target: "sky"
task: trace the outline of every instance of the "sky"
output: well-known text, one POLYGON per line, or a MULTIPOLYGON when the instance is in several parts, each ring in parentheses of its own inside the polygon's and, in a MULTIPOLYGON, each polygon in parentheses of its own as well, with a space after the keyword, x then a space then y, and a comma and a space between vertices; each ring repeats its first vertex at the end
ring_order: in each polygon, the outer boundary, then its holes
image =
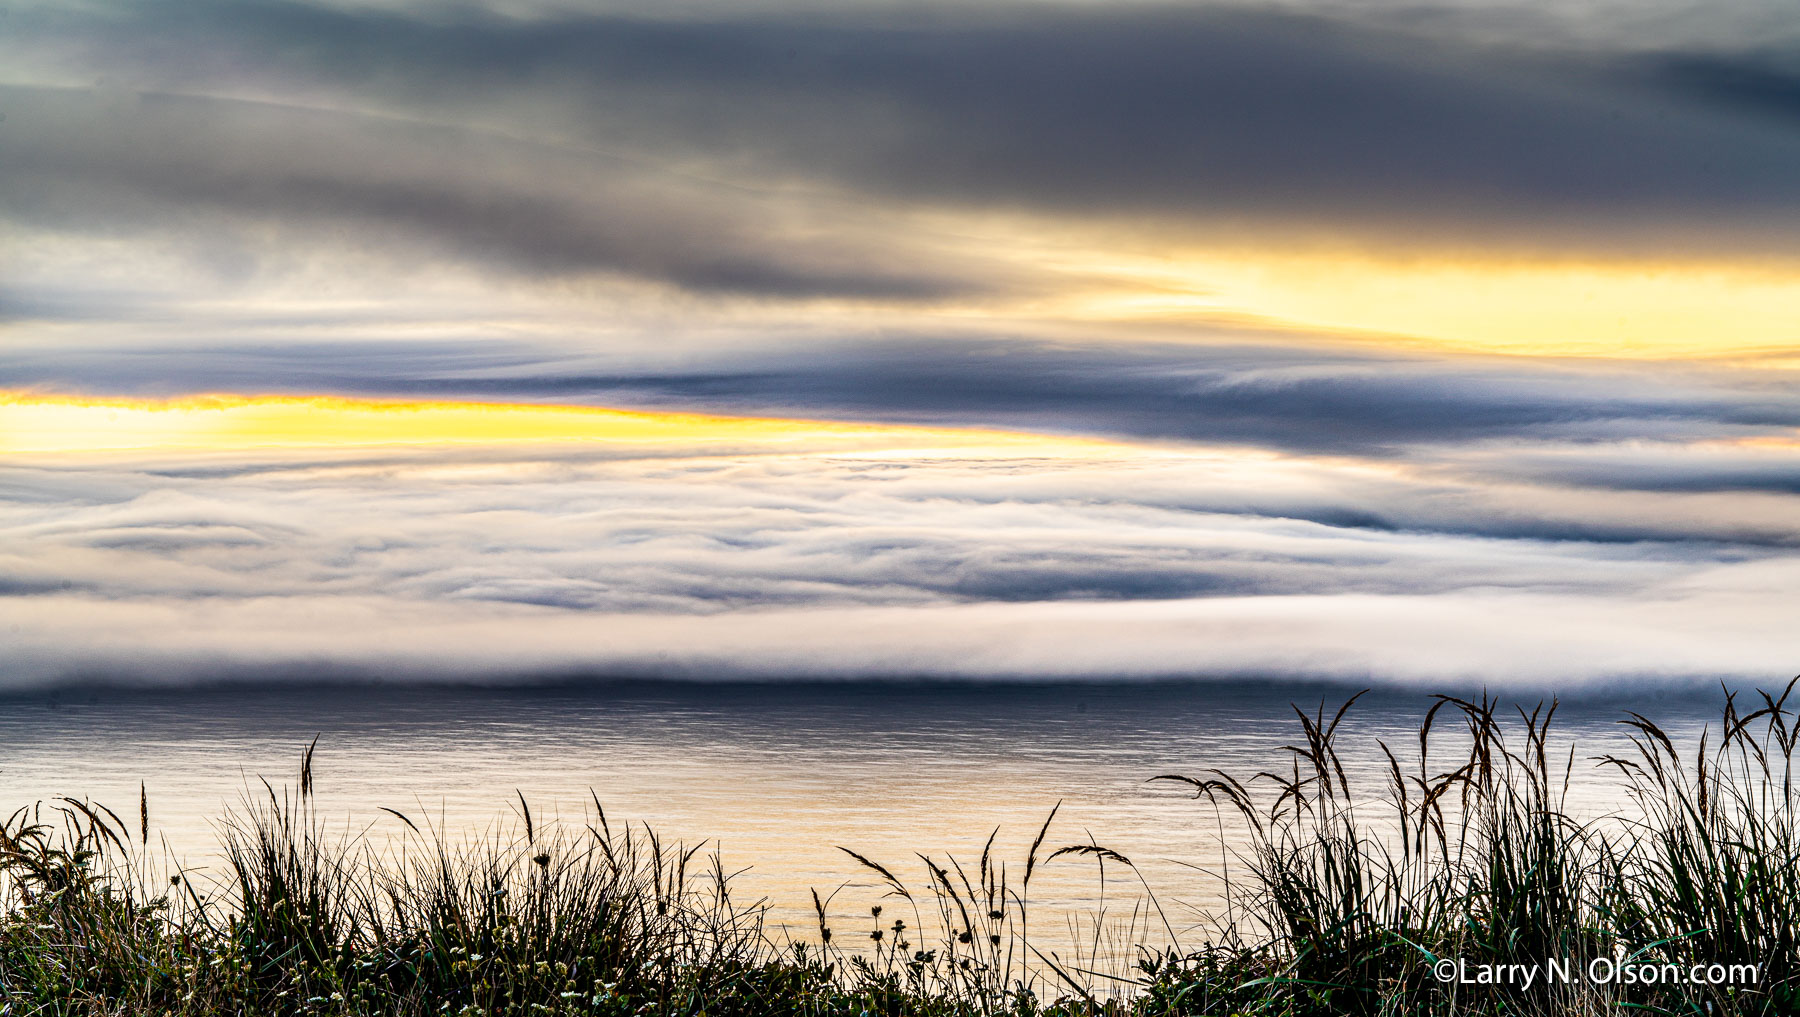
POLYGON ((400 681, 607 677, 1001 678, 1304 677, 1405 684, 1785 681, 1800 662, 1800 19, 1786 0, 1507 3, 1467 0, 1237 2, 786 0, 0 0, 0 687, 326 675, 400 681))

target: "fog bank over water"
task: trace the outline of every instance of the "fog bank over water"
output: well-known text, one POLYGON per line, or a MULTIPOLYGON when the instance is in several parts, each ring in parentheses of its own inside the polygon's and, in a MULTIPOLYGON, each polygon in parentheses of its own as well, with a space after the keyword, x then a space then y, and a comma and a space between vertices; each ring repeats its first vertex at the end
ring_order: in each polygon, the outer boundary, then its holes
MULTIPOLYGON (((245 453, 26 462, 0 470, 6 688, 29 688, 74 681, 185 682, 222 676, 278 682, 312 670, 376 681, 514 680, 556 676, 722 678, 1292 676, 1386 683, 1562 687, 1612 679, 1779 681, 1800 657, 1800 639, 1786 617, 1800 573, 1799 534, 1787 492, 1631 490, 1483 477, 1479 460, 1457 468, 1187 447, 905 448, 638 454, 595 448, 245 453)), ((1591 450, 1564 450, 1574 470, 1591 450)))

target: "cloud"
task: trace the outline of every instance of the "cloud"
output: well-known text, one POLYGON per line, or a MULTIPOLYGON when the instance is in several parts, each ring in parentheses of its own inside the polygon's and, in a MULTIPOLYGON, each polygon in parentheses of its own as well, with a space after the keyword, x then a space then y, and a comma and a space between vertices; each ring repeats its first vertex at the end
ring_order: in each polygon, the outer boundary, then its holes
POLYGON ((225 679, 252 683, 347 675, 399 683, 452 679, 503 682, 549 677, 729 678, 760 677, 842 680, 903 677, 984 678, 1302 677, 1443 687, 1472 681, 1513 690, 1572 690, 1621 677, 1710 685, 1716 678, 1777 682, 1790 671, 1795 647, 1770 599, 1721 591, 1675 601, 1607 602, 1588 598, 1475 594, 1431 598, 1354 597, 1324 605, 1306 598, 1120 603, 997 604, 968 608, 807 609, 722 615, 594 616, 519 605, 511 612, 444 605, 429 613, 383 602, 311 599, 184 606, 43 601, 26 603, 14 614, 30 634, 0 635, 8 651, 10 688, 40 687, 66 678, 154 683, 225 679), (325 643, 293 626, 298 614, 337 636, 325 643))
POLYGON ((1655 53, 1637 58, 1636 65, 1648 82, 1666 89, 1670 94, 1705 102, 1724 110, 1768 116, 1775 122, 1790 126, 1800 119, 1800 59, 1790 52, 1784 61, 1767 52, 1729 53, 1672 51, 1655 53))
POLYGON ((1686 445, 1678 443, 1635 443, 1603 447, 1573 447, 1495 450, 1461 457, 1487 476, 1578 487, 1623 490, 1703 493, 1754 492, 1773 495, 1800 494, 1800 452, 1789 442, 1766 445, 1686 445))
MULTIPOLYGON (((907 336, 894 329, 774 339, 752 329, 707 338, 704 357, 677 343, 662 353, 625 344, 586 350, 568 339, 553 347, 520 342, 294 343, 261 347, 23 350, 0 354, 0 368, 18 384, 66 390, 152 394, 200 390, 344 392, 407 397, 566 402, 926 424, 950 424, 1394 457, 1476 441, 1670 441, 1787 435, 1800 425, 1800 397, 1756 371, 1690 365, 1679 370, 1627 362, 1428 355, 1325 345, 1269 334, 1199 331, 1186 343, 1099 334, 1088 342, 1046 333, 944 332, 907 336)), ((1615 470, 1613 483, 1629 483, 1628 470, 1615 470)))
POLYGON ((83 116, 85 146, 54 147, 31 126, 41 99, 12 92, 6 131, 23 139, 27 168, 70 175, 69 194, 136 188, 164 203, 257 205, 285 218, 354 216, 546 268, 611 266, 625 236, 641 268, 695 287, 933 295, 947 283, 848 264, 837 279, 830 231, 819 241, 799 230, 758 259, 739 249, 730 214, 708 215, 630 182, 691 172, 722 183, 704 203, 739 202, 732 187, 824 184, 880 202, 1143 220, 1187 230, 1372 237, 1464 247, 1474 242, 1597 250, 1778 251, 1791 256, 1800 204, 1800 139, 1757 113, 1785 103, 1791 81, 1730 54, 1528 53, 1444 36, 1430 43, 1351 20, 1217 8, 992 5, 918 15, 878 6, 830 15, 782 10, 660 18, 614 12, 516 18, 465 8, 427 12, 334 8, 296 2, 197 3, 16 11, 21 64, 48 81, 107 79, 113 88, 247 98, 380 113, 447 126, 373 122, 346 115, 146 96, 135 109, 141 129, 83 116), (724 241, 710 260, 697 241, 714 232, 724 241))
POLYGON ((1406 445, 1459 442, 1501 437, 1584 438, 1650 437, 1800 426, 1800 403, 1757 385, 1746 391, 1619 365, 1588 368, 1552 361, 1410 356, 1265 344, 1092 344, 922 340, 863 344, 827 359, 777 358, 732 372, 729 357, 715 360, 706 373, 633 379, 561 377, 556 383, 574 390, 644 392, 654 398, 760 409, 806 408, 901 420, 947 420, 1138 437, 1236 443, 1319 452, 1393 453, 1406 445))
POLYGON ((1245 673, 1514 680, 1789 670, 1797 646, 1780 611, 1794 585, 1799 399, 1780 372, 1722 363, 1462 356, 1225 318, 1155 325, 1062 316, 1072 293, 1141 277, 1097 262, 1200 244, 1512 254, 1785 264, 1800 254, 1800 160, 1787 41, 1676 34, 1546 48, 1502 7, 1405 29, 1393 11, 1144 6, 685 6, 681 11, 200 1, 14 5, 0 47, 0 215, 20 241, 1 252, 0 320, 25 339, 0 352, 6 384, 81 392, 281 391, 597 404, 1072 433, 1128 442, 1108 456, 1030 459, 669 448, 656 457, 503 449, 167 457, 155 462, 14 463, 0 470, 0 640, 9 686, 91 672, 152 678, 314 663, 386 676, 454 673, 1112 675, 1245 673))
POLYGON ((1543 674, 1542 660, 1474 626, 1479 606, 1538 625, 1545 643, 1579 648, 1564 664, 1573 676, 1773 666, 1779 625, 1742 646, 1729 641, 1770 610, 1769 592, 1791 579, 1800 538, 1791 497, 1590 490, 1466 480, 1361 461, 1143 449, 1102 459, 983 459, 795 453, 625 460, 570 455, 414 453, 341 461, 255 454, 201 473, 124 463, 9 468, 1 563, 13 685, 85 673, 177 677, 222 668, 320 663, 391 677, 435 669, 461 676, 592 670, 618 674, 824 674, 1053 675, 1265 673, 1421 677, 1425 662, 1496 679, 1543 674), (1453 634, 1408 646, 1390 643, 1399 612, 1442 616, 1453 634), (1693 613, 1677 628, 1598 653, 1636 615, 1647 627, 1671 620, 1680 604, 1693 613), (1303 651, 1268 634, 1283 626, 1318 641, 1303 651), (1189 659, 1200 631, 1218 643, 1189 659), (1651 643, 1671 652, 1663 662, 1639 651, 1651 643), (1262 619, 1235 633, 1229 619, 1262 619), (1375 626, 1357 636, 1347 617, 1375 626))
MULTIPOLYGON (((809 212, 646 172, 642 167, 582 152, 376 117, 201 97, 135 96, 123 100, 84 91, 3 88, 6 176, 0 179, 0 208, 15 220, 41 231, 117 237, 149 236, 191 251, 197 260, 246 282, 260 273, 292 273, 331 251, 382 252, 388 274, 407 274, 406 262, 445 256, 532 278, 611 272, 664 282, 700 292, 748 292, 787 297, 838 295, 892 299, 943 298, 975 290, 953 255, 943 254, 928 268, 903 244, 811 227, 809 212)), ((12 299, 11 314, 70 312, 57 304, 12 299)))

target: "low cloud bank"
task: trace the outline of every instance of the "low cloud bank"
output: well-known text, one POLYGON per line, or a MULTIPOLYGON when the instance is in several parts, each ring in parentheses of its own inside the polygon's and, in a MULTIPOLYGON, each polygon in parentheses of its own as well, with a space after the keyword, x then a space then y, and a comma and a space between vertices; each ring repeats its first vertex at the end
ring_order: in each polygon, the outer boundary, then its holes
POLYGON ((320 668, 393 680, 588 674, 699 677, 1094 677, 1266 674, 1411 682, 1596 680, 1623 675, 1770 677, 1800 661, 1800 642, 1781 614, 1800 572, 1800 527, 1791 496, 1761 492, 1627 491, 1461 481, 1428 467, 1204 450, 1143 449, 1104 459, 1030 460, 789 454, 641 460, 498 453, 222 463, 11 467, 0 474, 5 665, 0 684, 16 689, 84 677, 156 681, 320 668))

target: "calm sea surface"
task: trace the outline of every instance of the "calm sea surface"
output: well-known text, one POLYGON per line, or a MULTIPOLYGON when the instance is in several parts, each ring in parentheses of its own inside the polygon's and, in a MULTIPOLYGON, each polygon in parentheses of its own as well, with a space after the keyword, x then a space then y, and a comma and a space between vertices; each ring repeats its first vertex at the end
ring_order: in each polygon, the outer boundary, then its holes
MULTIPOLYGON (((1282 748, 1300 736, 1289 703, 1335 708, 1350 690, 1243 682, 1194 684, 614 684, 544 688, 377 687, 221 688, 175 692, 78 691, 0 699, 0 802, 9 810, 55 794, 93 798, 135 821, 140 781, 148 788, 152 835, 192 866, 212 865, 220 816, 259 778, 292 784, 303 747, 317 735, 316 782, 322 810, 340 828, 378 840, 402 833, 383 805, 465 837, 513 820, 521 792, 540 822, 588 821, 590 788, 613 821, 648 822, 665 838, 718 847, 742 895, 768 897, 779 921, 810 930, 810 889, 837 894, 832 910, 849 921, 879 895, 839 845, 850 847, 924 886, 924 869, 914 851, 973 862, 997 825, 996 851, 1018 871, 1033 835, 1060 801, 1046 845, 1096 841, 1133 859, 1179 930, 1217 904, 1220 839, 1213 812, 1171 785, 1146 782, 1155 775, 1220 769, 1243 775, 1285 764, 1282 748)), ((1574 792, 1585 808, 1604 812, 1619 801, 1614 786, 1585 757, 1619 748, 1622 711, 1638 709, 1691 736, 1717 709, 1717 697, 1646 693, 1565 703, 1558 716, 1563 735, 1578 738, 1574 792)), ((1365 697, 1347 718, 1341 739, 1346 765, 1372 783, 1384 769, 1375 738, 1416 759, 1417 725, 1431 701, 1419 693, 1383 692, 1365 697)), ((1064 858, 1038 884, 1051 905, 1090 910, 1101 900, 1094 865, 1064 858)), ((1106 899, 1125 903, 1137 890, 1111 872, 1106 899)))

